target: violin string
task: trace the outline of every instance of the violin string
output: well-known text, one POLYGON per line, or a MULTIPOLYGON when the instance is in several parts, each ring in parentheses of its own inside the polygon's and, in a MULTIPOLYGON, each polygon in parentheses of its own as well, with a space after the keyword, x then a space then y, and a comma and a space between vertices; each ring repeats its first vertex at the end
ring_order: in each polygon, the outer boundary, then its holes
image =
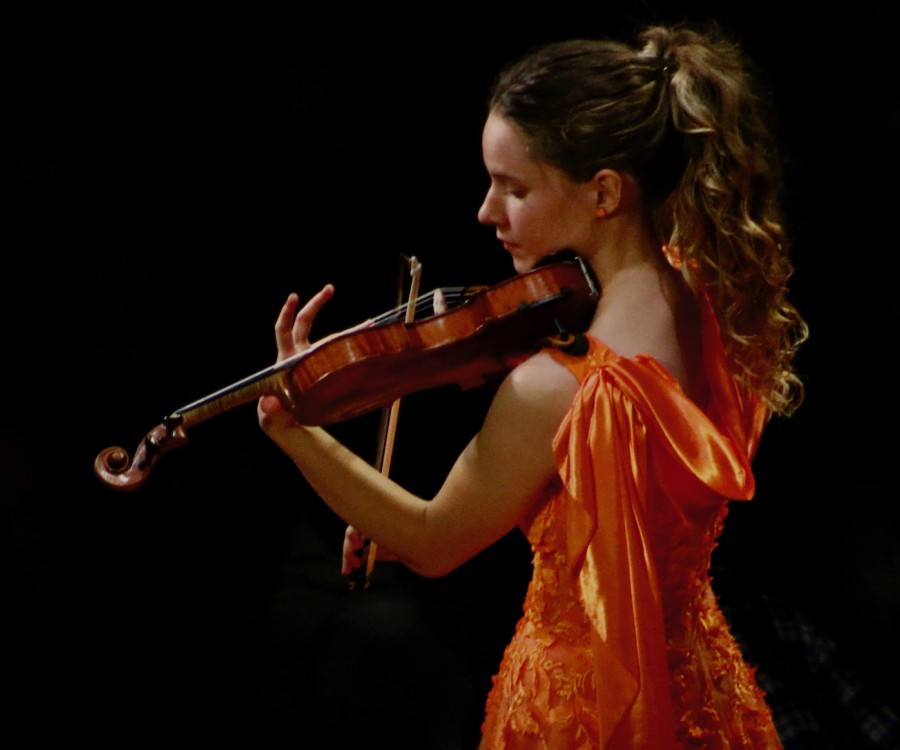
MULTIPOLYGON (((376 323, 392 322, 405 317, 407 305, 403 304, 396 307, 380 315, 373 320, 376 323)), ((415 302, 415 310, 418 315, 424 308, 432 304, 435 292, 433 291, 417 298, 415 302)))
MULTIPOLYGON (((415 309, 417 315, 426 309, 431 308, 433 309, 435 296, 439 293, 443 294, 444 298, 448 303, 455 302, 459 299, 465 296, 465 287, 452 287, 434 290, 418 297, 415 303, 415 309)), ((377 324, 392 322, 405 318, 406 306, 405 304, 396 307, 373 318, 372 323, 377 324)))

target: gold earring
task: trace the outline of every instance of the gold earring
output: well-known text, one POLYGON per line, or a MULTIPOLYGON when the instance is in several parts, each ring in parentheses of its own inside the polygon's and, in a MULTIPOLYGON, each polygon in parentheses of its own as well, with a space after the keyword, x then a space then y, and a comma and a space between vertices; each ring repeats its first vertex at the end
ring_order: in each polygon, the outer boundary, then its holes
POLYGON ((597 218, 602 219, 606 218, 606 210, 603 206, 599 206, 596 210, 596 214, 597 218))

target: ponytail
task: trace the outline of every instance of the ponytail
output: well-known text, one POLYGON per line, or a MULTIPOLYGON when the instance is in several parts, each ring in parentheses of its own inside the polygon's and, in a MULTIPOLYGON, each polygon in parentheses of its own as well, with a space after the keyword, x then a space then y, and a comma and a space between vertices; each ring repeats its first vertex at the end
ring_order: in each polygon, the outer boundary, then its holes
POLYGON ((803 386, 792 365, 795 353, 809 332, 797 309, 787 300, 787 283, 793 272, 780 209, 781 176, 775 141, 762 114, 763 104, 754 91, 755 81, 738 45, 713 31, 704 35, 692 30, 655 27, 643 31, 644 54, 656 57, 667 71, 672 126, 682 135, 686 164, 678 187, 655 211, 656 223, 666 243, 679 249, 687 282, 704 286, 711 294, 727 349, 739 380, 760 394, 774 413, 792 413, 802 400, 803 386))

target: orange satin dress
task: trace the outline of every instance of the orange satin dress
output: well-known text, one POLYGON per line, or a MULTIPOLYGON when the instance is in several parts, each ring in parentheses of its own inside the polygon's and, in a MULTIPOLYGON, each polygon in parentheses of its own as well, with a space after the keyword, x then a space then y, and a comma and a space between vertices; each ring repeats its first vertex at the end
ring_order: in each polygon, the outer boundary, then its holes
POLYGON ((560 475, 539 513, 522 525, 533 548, 533 575, 514 637, 507 647, 487 701, 480 748, 649 750, 741 748, 781 748, 769 708, 718 607, 709 576, 710 559, 731 500, 749 500, 755 492, 751 464, 767 415, 760 401, 740 389, 729 373, 715 317, 706 297, 702 306, 703 358, 711 396, 704 410, 687 398, 672 375, 651 357, 621 358, 598 340, 589 337, 589 354, 576 358, 552 350, 552 354, 575 374, 581 385, 571 409, 553 441, 560 475))

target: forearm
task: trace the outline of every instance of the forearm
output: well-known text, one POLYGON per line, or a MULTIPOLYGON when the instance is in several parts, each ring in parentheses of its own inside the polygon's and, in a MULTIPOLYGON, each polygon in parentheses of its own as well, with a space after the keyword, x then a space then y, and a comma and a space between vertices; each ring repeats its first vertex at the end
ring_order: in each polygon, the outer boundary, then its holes
POLYGON ((295 425, 269 432, 270 437, 298 467, 311 487, 331 508, 342 519, 359 530, 363 535, 390 549, 413 570, 426 574, 429 561, 427 517, 428 502, 407 491, 348 449, 322 428, 295 425))

